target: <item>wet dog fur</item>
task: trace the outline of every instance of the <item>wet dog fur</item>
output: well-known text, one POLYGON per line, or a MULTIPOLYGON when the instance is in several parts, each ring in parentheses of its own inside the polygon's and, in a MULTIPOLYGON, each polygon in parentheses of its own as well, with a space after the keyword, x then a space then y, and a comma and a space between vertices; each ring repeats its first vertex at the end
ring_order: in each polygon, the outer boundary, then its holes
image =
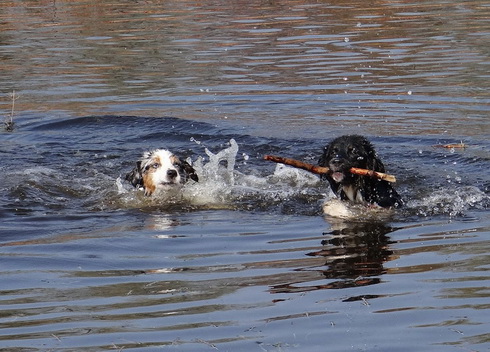
POLYGON ((150 196, 156 193, 163 192, 179 187, 191 179, 197 182, 198 177, 193 167, 188 163, 180 159, 170 151, 165 149, 156 149, 156 150, 145 152, 142 157, 138 160, 134 169, 125 176, 125 179, 130 182, 133 186, 144 190, 146 196, 150 196))
POLYGON ((385 173, 385 166, 377 155, 373 146, 365 137, 357 135, 345 135, 335 139, 325 146, 321 157, 318 164, 321 166, 328 167, 332 172, 321 176, 328 181, 334 193, 342 200, 350 201, 354 203, 371 204, 386 208, 396 208, 402 206, 403 202, 400 196, 388 181, 376 179, 370 177, 355 175, 348 171, 352 167, 372 170, 385 173))

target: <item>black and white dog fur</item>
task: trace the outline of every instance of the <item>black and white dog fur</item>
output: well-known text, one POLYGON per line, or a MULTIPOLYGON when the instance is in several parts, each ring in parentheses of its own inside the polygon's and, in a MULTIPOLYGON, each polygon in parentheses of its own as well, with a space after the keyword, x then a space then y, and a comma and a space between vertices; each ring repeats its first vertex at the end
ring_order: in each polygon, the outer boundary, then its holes
POLYGON ((376 179, 370 177, 355 175, 349 172, 351 167, 367 169, 385 173, 385 167, 377 155, 373 146, 365 137, 357 135, 347 135, 336 138, 324 147, 323 154, 319 160, 319 166, 328 167, 332 172, 321 176, 328 181, 334 193, 342 200, 350 201, 354 203, 369 204, 377 205, 384 208, 399 207, 404 203, 400 196, 388 181, 376 179))
POLYGON ((134 169, 130 172, 125 177, 133 186, 144 190, 146 196, 150 196, 157 193, 174 189, 184 184, 189 178, 197 182, 198 177, 193 167, 188 163, 180 159, 170 151, 165 149, 156 149, 156 150, 145 152, 140 160, 138 160, 134 169))

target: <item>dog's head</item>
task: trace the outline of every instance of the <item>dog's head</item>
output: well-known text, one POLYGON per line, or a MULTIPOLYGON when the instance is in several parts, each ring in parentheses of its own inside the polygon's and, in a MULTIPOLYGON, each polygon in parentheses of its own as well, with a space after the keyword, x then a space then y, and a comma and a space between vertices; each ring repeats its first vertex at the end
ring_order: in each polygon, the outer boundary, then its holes
POLYGON ((151 195, 156 191, 165 190, 185 183, 189 178, 197 182, 198 177, 191 165, 188 163, 179 159, 179 158, 169 151, 164 149, 159 149, 144 153, 142 158, 138 161, 136 166, 131 172, 126 175, 126 179, 135 187, 141 187, 145 190, 145 195, 151 195))
POLYGON ((336 138, 324 148, 323 154, 319 161, 319 165, 328 167, 331 171, 330 177, 335 182, 341 184, 353 184, 358 177, 349 172, 351 167, 373 170, 381 172, 385 171, 383 163, 377 156, 373 146, 366 138, 356 135, 347 135, 336 138))
POLYGON ((377 155, 372 145, 366 138, 356 135, 346 135, 334 139, 330 144, 325 147, 322 155, 319 161, 319 165, 330 168, 330 173, 321 176, 328 180, 333 191, 343 200, 348 200, 358 203, 363 203, 376 204, 382 207, 398 207, 402 205, 403 201, 391 184, 384 180, 379 180, 363 176, 354 175, 350 171, 352 167, 382 172, 386 172, 383 164, 377 155))

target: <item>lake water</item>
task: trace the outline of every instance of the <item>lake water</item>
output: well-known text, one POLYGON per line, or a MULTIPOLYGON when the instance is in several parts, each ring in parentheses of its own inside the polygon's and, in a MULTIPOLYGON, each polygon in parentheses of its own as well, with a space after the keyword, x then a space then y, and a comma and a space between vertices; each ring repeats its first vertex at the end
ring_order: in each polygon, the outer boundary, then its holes
POLYGON ((490 46, 490 6, 487 1, 203 1, 7 1, 0 2, 0 111, 8 123, 13 105, 13 125, 0 129, 0 351, 12 351, 484 351, 490 349, 490 254, 490 46), (316 163, 325 144, 336 136, 353 133, 366 135, 376 147, 408 205, 394 213, 379 215, 371 211, 348 221, 323 216, 321 202, 333 197, 326 184, 312 174, 262 160, 268 153, 316 163), (143 151, 163 146, 194 162, 201 182, 186 184, 179 200, 148 199, 123 180, 143 151), (461 143, 467 148, 444 148, 439 145, 461 143))

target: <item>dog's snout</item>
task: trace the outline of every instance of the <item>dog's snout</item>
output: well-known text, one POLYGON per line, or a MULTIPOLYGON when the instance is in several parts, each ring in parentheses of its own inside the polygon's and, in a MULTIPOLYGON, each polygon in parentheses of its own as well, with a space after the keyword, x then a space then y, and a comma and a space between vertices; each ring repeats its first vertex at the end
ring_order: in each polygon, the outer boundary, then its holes
POLYGON ((170 170, 167 170, 167 176, 171 178, 176 178, 177 176, 177 171, 172 169, 168 169, 170 170))
POLYGON ((337 157, 334 158, 330 161, 331 165, 335 166, 339 166, 343 164, 343 160, 341 158, 337 157))

